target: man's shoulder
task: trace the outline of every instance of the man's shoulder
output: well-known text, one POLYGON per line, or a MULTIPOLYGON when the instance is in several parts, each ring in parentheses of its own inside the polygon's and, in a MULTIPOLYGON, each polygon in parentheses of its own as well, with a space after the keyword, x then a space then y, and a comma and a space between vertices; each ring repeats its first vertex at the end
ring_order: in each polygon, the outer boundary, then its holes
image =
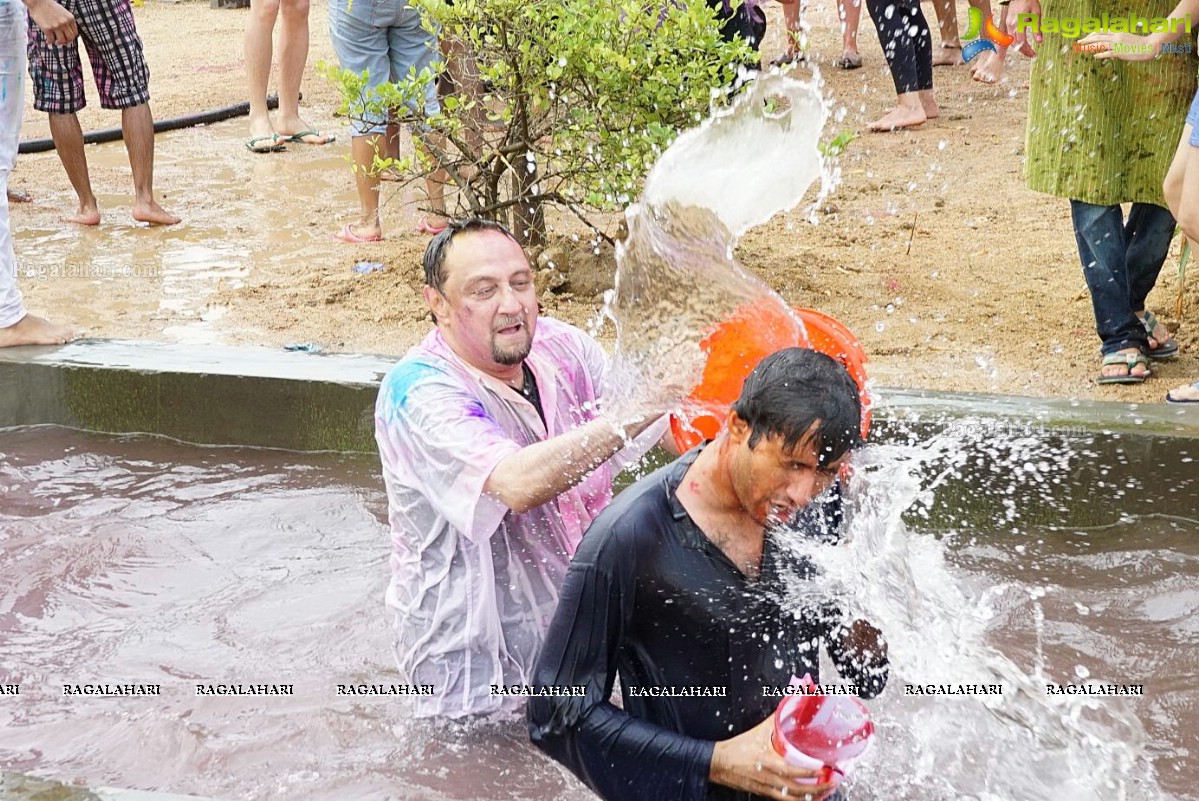
POLYGON ((636 482, 616 495, 613 501, 595 519, 585 534, 579 549, 580 556, 586 551, 596 555, 601 550, 613 548, 618 551, 649 545, 665 544, 665 536, 672 532, 676 512, 672 496, 680 478, 690 463, 677 459, 636 482))
POLYGON ((391 368, 381 381, 379 395, 380 399, 390 404, 404 404, 413 390, 424 385, 443 385, 449 387, 467 388, 468 384, 448 359, 421 343, 413 347, 398 361, 391 368))

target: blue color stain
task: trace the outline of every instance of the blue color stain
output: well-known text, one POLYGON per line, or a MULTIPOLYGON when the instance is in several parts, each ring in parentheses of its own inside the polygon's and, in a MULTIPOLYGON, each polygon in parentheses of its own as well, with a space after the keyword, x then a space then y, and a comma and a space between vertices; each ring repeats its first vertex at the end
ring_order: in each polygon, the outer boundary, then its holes
POLYGON ((407 398, 412 388, 424 379, 441 374, 441 370, 430 364, 418 361, 405 360, 396 364, 386 377, 383 389, 395 406, 402 406, 407 402, 407 398))

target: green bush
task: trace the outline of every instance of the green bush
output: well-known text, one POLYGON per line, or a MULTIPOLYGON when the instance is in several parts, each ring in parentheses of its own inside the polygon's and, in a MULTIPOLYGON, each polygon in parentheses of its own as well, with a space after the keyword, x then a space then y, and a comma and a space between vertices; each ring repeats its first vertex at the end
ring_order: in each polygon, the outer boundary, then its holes
MULTIPOLYGON (((594 228, 590 214, 622 208, 637 197, 647 170, 678 133, 706 117, 713 103, 723 102, 738 66, 757 58, 745 43, 723 41, 712 11, 704 2, 662 6, 630 0, 463 0, 411 0, 424 12, 426 24, 459 41, 476 58, 485 93, 473 99, 465 93, 443 99, 442 112, 413 134, 419 143, 416 155, 394 161, 377 157, 375 169, 393 169, 413 181, 443 167, 458 188, 461 211, 504 221, 528 244, 538 244, 544 236, 544 204, 555 204, 568 209, 594 228)), ((387 87, 375 97, 364 97, 364 77, 338 70, 328 70, 341 87, 347 113, 364 104, 377 108, 397 108, 422 95, 425 84, 437 78, 430 72, 387 87)))

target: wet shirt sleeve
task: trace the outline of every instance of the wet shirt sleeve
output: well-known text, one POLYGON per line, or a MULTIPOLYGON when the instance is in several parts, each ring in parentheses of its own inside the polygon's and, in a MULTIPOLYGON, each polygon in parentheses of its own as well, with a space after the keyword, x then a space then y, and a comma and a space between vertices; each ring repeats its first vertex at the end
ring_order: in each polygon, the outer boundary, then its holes
POLYGON ((382 390, 377 407, 376 437, 385 470, 395 470, 407 484, 419 485, 427 500, 449 524, 475 542, 486 540, 496 531, 509 508, 483 491, 487 478, 504 458, 519 451, 521 446, 489 415, 478 398, 457 380, 433 366, 414 363, 392 371, 382 390))
POLYGON ((610 702, 622 638, 632 617, 637 559, 631 548, 621 548, 611 531, 596 531, 607 519, 600 517, 589 532, 565 579, 559 604, 534 674, 536 686, 550 689, 586 685, 585 697, 534 696, 528 706, 530 737, 536 746, 564 765, 607 801, 644 801, 648 799, 675 799, 701 801, 708 797, 708 777, 714 743, 682 735, 626 713, 610 702))

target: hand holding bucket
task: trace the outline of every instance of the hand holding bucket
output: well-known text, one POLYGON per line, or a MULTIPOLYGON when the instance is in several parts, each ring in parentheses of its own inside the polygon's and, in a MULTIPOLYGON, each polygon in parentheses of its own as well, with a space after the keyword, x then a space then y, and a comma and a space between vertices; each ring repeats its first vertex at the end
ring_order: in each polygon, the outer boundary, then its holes
MULTIPOLYGON (((854 696, 830 696, 811 694, 799 694, 784 698, 776 708, 771 742, 775 752, 794 765, 820 771, 819 777, 808 782, 839 784, 852 770, 855 763, 867 750, 875 730, 865 705, 854 696)), ((812 686, 810 677, 806 675, 802 687, 812 686)))

